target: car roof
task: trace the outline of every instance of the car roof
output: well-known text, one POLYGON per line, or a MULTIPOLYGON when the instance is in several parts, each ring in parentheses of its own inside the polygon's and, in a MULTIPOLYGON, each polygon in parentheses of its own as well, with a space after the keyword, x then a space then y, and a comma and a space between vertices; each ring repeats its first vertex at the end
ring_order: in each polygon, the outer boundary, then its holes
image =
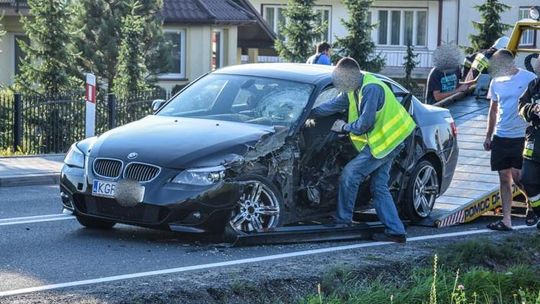
POLYGON ((234 74, 261 77, 267 77, 306 83, 315 84, 324 79, 331 78, 331 74, 333 70, 334 66, 295 63, 260 63, 256 64, 246 64, 224 67, 213 73, 234 74))
MULTIPOLYGON (((314 84, 316 85, 322 81, 331 82, 332 72, 334 70, 334 66, 315 64, 293 63, 259 63, 255 64, 244 64, 225 67, 214 72, 214 73, 242 75, 260 77, 266 77, 298 82, 314 84)), ((382 80, 393 84, 404 90, 401 86, 391 79, 380 74, 372 73, 373 75, 382 80)))

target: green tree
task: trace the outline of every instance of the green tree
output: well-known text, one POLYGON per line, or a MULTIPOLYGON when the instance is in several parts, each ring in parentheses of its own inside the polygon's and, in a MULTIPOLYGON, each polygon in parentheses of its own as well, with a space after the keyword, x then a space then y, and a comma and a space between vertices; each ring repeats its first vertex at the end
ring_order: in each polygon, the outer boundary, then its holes
POLYGON ((21 64, 21 72, 16 78, 16 86, 19 91, 35 93, 48 96, 54 96, 64 92, 72 90, 82 83, 77 78, 77 74, 75 62, 76 58, 72 43, 73 35, 69 30, 71 11, 68 6, 68 0, 28 0, 31 18, 22 16, 22 23, 26 34, 31 42, 30 44, 20 41, 20 46, 25 54, 21 64))
POLYGON ((469 35, 471 46, 466 49, 466 53, 473 53, 490 48, 496 40, 502 36, 505 31, 511 28, 511 25, 505 24, 500 21, 500 14, 507 10, 511 7, 510 6, 499 2, 498 0, 486 0, 483 4, 474 6, 480 14, 481 22, 473 21, 473 26, 478 32, 478 34, 473 34, 469 35))
MULTIPOLYGON (((114 83, 118 64, 120 46, 122 42, 122 28, 123 18, 129 15, 133 6, 134 0, 74 0, 76 8, 74 27, 78 32, 76 39, 76 47, 81 53, 79 64, 85 72, 92 72, 97 76, 101 83, 106 85, 110 88, 114 87, 114 83)), ((140 6, 136 13, 144 19, 141 40, 141 47, 140 51, 143 55, 145 65, 150 75, 158 74, 168 67, 170 60, 170 44, 165 41, 163 34, 161 12, 163 5, 163 0, 138 0, 140 6)))
POLYGON ((405 77, 402 82, 405 87, 409 90, 412 90, 417 88, 418 87, 416 82, 412 79, 412 74, 413 70, 417 67, 419 63, 420 62, 415 59, 420 55, 414 53, 414 49, 410 43, 410 41, 407 46, 407 48, 406 55, 403 57, 404 61, 403 66, 405 70, 405 77))
POLYGON ((136 12, 141 8, 138 3, 133 5, 131 12, 127 16, 123 17, 122 23, 120 47, 113 90, 117 97, 124 99, 131 93, 143 90, 148 87, 144 79, 148 72, 144 62, 144 55, 142 51, 144 49, 143 40, 145 18, 136 12))
POLYGON ((348 20, 341 19, 341 22, 347 31, 347 35, 336 39, 334 45, 337 49, 336 53, 337 57, 343 57, 348 56, 354 58, 359 64, 362 69, 373 72, 378 72, 385 66, 385 60, 379 55, 375 53, 375 45, 371 38, 371 31, 375 26, 368 21, 368 13, 373 1, 371 0, 342 0, 347 7, 349 16, 348 20))
POLYGON ((321 36, 324 30, 325 24, 318 24, 318 14, 313 10, 314 0, 289 0, 287 6, 283 12, 286 19, 285 23, 279 25, 281 37, 275 41, 275 47, 279 55, 286 60, 292 62, 305 62, 306 60, 313 51, 313 46, 321 36))

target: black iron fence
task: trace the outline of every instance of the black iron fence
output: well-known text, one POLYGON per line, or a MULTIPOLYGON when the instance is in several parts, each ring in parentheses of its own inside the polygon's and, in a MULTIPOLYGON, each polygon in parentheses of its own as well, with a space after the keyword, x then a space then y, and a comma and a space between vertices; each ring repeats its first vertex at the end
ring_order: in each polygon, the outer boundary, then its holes
MULTIPOLYGON (((65 152, 73 142, 83 139, 85 134, 85 107, 84 92, 74 92, 69 94, 47 98, 40 96, 17 94, 0 94, 0 151, 20 151, 26 154, 59 153, 65 152)), ((96 119, 96 133, 100 134, 110 129, 142 118, 152 113, 151 106, 152 101, 156 99, 163 99, 167 97, 165 91, 158 89, 148 91, 137 92, 123 99, 117 98, 112 94, 108 94, 101 92, 97 94, 96 119)))

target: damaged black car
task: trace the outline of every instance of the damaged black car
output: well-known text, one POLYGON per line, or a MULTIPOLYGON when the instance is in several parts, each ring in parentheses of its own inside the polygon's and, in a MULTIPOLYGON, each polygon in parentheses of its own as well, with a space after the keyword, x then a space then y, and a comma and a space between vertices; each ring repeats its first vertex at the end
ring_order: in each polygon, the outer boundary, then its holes
MULTIPOLYGON (((119 223, 183 232, 199 233, 224 231, 239 234, 268 231, 274 228, 305 222, 324 222, 336 209, 338 180, 343 166, 357 154, 348 137, 330 131, 334 120, 346 117, 346 113, 315 119, 309 117, 311 109, 339 94, 332 84, 332 67, 319 65, 281 64, 242 65, 224 68, 198 79, 167 101, 155 101, 155 114, 74 144, 67 154, 61 176, 61 194, 64 208, 72 211, 82 225, 93 228, 109 228, 119 223)), ((406 146, 396 159, 391 172, 391 190, 403 218, 421 220, 429 216, 436 200, 449 186, 457 163, 458 151, 455 124, 448 110, 423 104, 410 93, 391 79, 377 75, 395 94, 417 123, 416 131, 406 140, 406 146)), ((360 211, 370 208, 370 194, 367 182, 360 188, 356 208, 360 211)))

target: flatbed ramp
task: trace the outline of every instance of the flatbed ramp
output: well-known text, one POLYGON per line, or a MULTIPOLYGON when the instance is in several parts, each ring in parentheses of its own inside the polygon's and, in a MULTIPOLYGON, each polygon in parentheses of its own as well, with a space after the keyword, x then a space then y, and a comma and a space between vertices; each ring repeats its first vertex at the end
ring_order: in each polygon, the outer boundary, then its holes
MULTIPOLYGON (((444 227, 472 221, 487 212, 493 210, 501 205, 499 190, 499 182, 498 173, 490 170, 490 152, 483 149, 489 108, 489 101, 483 99, 477 100, 473 97, 467 97, 446 107, 451 111, 458 129, 458 145, 460 149, 458 161, 454 177, 448 190, 437 199, 431 216, 418 224, 429 226, 444 227)), ((514 187, 514 197, 520 193, 514 187)))

